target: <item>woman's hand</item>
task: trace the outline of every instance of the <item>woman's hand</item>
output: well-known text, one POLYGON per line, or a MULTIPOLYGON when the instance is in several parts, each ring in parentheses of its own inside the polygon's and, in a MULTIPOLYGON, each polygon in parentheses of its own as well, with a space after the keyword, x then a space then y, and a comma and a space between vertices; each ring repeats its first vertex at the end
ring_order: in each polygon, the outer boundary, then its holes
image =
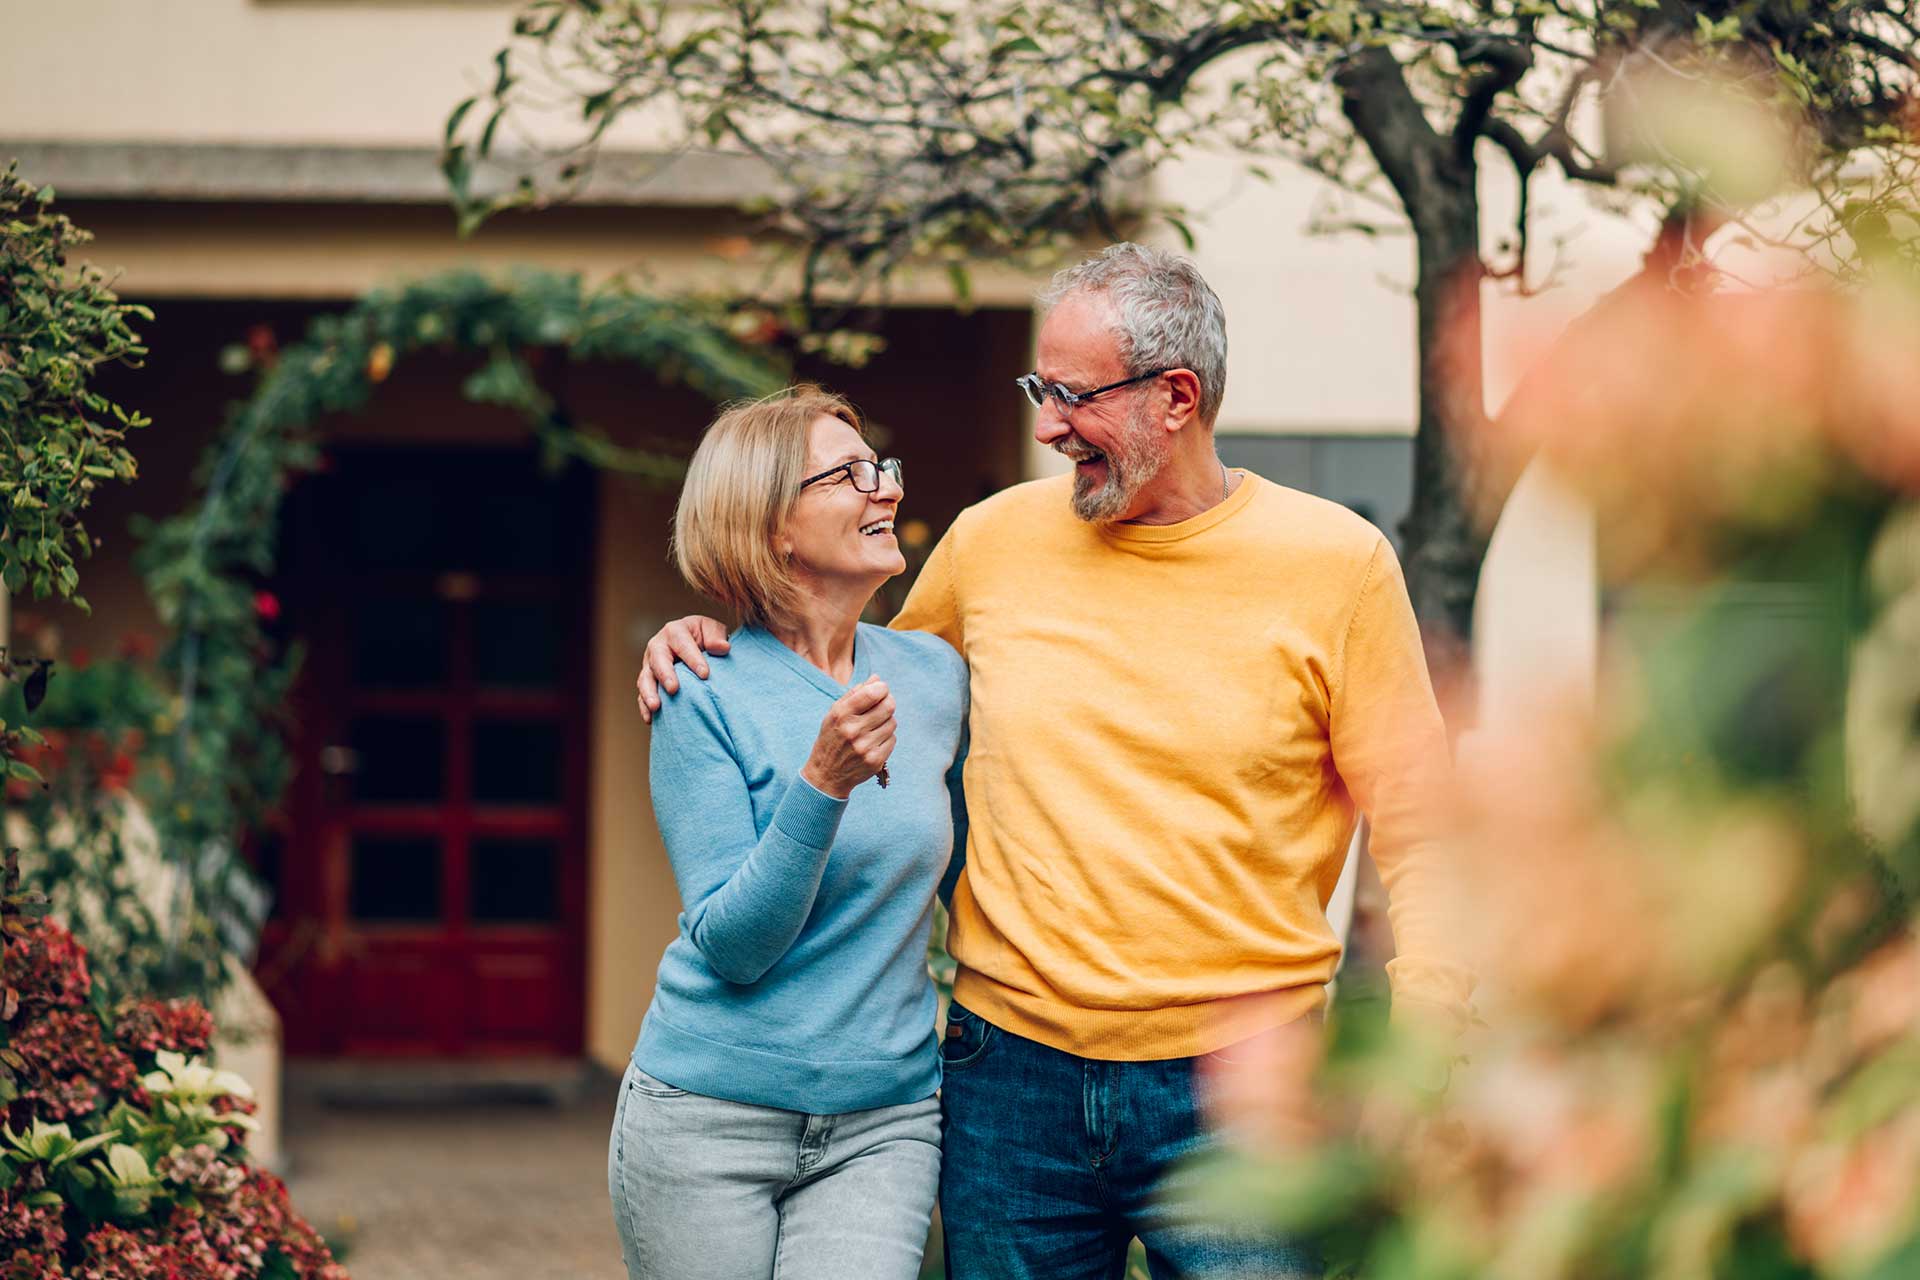
POLYGON ((872 675, 834 703, 823 720, 821 730, 800 776, 817 789, 838 799, 846 799, 855 787, 877 774, 886 763, 894 747, 896 735, 895 705, 885 681, 872 675))

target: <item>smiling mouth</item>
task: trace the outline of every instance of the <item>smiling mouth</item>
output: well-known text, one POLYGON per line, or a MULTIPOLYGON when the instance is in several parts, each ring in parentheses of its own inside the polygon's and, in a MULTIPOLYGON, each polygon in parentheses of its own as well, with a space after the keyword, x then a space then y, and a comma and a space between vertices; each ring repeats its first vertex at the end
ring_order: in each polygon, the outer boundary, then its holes
POLYGON ((892 534, 894 529, 894 522, 892 518, 886 518, 861 527, 859 531, 863 536, 877 536, 883 534, 892 534))
POLYGON ((1077 448, 1056 448, 1056 450, 1071 461, 1078 467, 1082 467, 1104 462, 1107 458, 1102 452, 1087 447, 1077 448))

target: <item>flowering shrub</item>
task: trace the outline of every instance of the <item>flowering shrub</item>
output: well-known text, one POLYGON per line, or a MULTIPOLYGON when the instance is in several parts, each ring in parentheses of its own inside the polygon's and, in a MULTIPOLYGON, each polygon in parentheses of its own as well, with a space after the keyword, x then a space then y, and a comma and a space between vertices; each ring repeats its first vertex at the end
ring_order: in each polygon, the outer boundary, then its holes
POLYGON ((109 1010, 97 1005, 84 951, 60 925, 24 915, 33 905, 17 889, 17 869, 9 853, 0 960, 0 1156, 0 1280, 346 1280, 324 1242, 292 1209, 282 1182, 251 1165, 244 1142, 254 1126, 251 1090, 244 1080, 203 1061, 215 1025, 205 1008, 190 1000, 127 999, 109 1010))

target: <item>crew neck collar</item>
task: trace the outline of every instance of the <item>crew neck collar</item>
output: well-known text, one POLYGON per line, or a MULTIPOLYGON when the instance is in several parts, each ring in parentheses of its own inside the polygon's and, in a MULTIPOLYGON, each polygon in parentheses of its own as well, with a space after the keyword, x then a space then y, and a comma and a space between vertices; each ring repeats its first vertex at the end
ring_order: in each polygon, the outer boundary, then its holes
POLYGON ((1230 472, 1241 477, 1240 485, 1220 503, 1183 521, 1172 524, 1156 525, 1125 523, 1104 523, 1097 526, 1102 536, 1113 542, 1132 544, 1161 544, 1177 542, 1205 532, 1227 520, 1251 503, 1257 486, 1263 483, 1258 476, 1239 468, 1229 468, 1230 472))

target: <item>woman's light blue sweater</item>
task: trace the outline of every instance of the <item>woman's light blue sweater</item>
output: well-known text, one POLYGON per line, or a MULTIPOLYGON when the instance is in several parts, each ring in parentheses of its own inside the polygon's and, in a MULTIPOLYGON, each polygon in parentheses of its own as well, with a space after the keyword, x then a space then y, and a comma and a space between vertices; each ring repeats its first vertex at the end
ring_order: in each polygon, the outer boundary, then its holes
POLYGON ((799 778, 829 707, 849 690, 756 626, 735 633, 730 654, 712 658, 710 680, 686 677, 655 719, 650 753, 652 801, 681 895, 680 933, 668 946, 633 1055, 640 1069, 670 1085, 714 1097, 820 1115, 919 1101, 940 1085, 933 991, 925 956, 936 888, 947 898, 964 856, 965 813, 961 784, 968 692, 965 661, 937 636, 859 625, 856 633, 853 685, 877 673, 894 694, 897 734, 885 790, 868 780, 841 802, 799 778))

